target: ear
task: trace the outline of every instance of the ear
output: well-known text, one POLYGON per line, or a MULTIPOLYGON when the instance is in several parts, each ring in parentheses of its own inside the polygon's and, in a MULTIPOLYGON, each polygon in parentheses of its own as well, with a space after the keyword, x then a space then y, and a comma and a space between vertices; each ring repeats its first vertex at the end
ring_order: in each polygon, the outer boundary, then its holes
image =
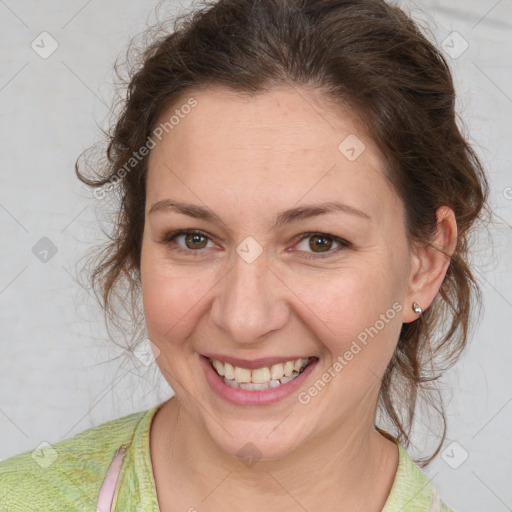
POLYGON ((451 257, 457 245, 457 226, 454 211, 446 206, 442 206, 437 211, 437 235, 430 245, 426 246, 417 245, 413 251, 408 291, 405 299, 404 312, 402 322, 407 323, 418 320, 418 315, 412 308, 413 302, 417 302, 424 312, 431 305, 441 286, 449 266, 451 257))

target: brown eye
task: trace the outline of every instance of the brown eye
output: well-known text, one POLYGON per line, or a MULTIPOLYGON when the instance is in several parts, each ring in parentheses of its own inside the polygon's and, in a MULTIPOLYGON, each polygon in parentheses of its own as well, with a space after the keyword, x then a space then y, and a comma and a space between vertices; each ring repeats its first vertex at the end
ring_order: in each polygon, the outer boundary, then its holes
POLYGON ((310 238, 309 247, 313 250, 318 248, 320 252, 324 252, 329 251, 332 246, 332 238, 327 236, 321 235, 315 235, 310 238))
MULTIPOLYGON (((303 243, 303 247, 299 247, 298 253, 304 253, 301 257, 307 259, 329 257, 347 248, 351 247, 351 243, 338 237, 332 235, 321 233, 305 233, 301 237, 297 246, 303 243), (333 249, 333 244, 336 244, 333 249)), ((196 230, 179 230, 166 235, 161 243, 172 246, 170 250, 180 254, 199 256, 203 253, 202 249, 208 249, 207 244, 211 240, 207 235, 200 231, 196 230), (178 244, 177 240, 183 237, 185 244, 178 244)))
POLYGON ((163 238, 162 243, 171 246, 171 250, 181 254, 187 254, 198 255, 202 252, 201 250, 206 248, 210 238, 200 231, 194 230, 180 230, 168 234, 163 238), (182 238, 184 239, 184 245, 175 241, 182 238))
POLYGON ((205 247, 207 243, 207 238, 199 234, 193 233, 189 233, 184 235, 185 243, 188 249, 201 249, 205 247), (201 244, 201 239, 203 239, 203 241, 201 244))
POLYGON ((306 253, 303 257, 307 259, 328 257, 337 253, 351 246, 350 242, 347 241, 332 235, 321 233, 306 233, 301 238, 297 246, 300 252, 306 253), (333 243, 338 245, 333 248, 333 243), (307 239, 309 243, 305 243, 307 239))

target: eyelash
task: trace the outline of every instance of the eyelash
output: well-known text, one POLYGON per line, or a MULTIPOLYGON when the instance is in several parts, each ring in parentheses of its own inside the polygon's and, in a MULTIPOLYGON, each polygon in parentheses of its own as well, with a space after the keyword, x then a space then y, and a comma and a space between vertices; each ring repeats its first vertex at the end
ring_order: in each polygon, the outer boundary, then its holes
MULTIPOLYGON (((312 256, 301 256, 301 258, 308 259, 318 259, 330 257, 340 251, 352 247, 351 243, 338 237, 324 233, 318 232, 310 232, 302 234, 299 240, 295 243, 299 243, 303 240, 315 236, 328 238, 340 244, 340 247, 336 248, 325 253, 308 253, 312 256)), ((161 242, 165 244, 171 244, 178 236, 190 234, 194 235, 199 235, 209 240, 211 240, 209 236, 206 233, 199 230, 191 229, 187 229, 183 230, 177 230, 166 235, 161 242)), ((194 257, 199 256, 203 249, 194 250, 190 249, 185 249, 178 246, 171 250, 173 250, 180 254, 190 255, 192 253, 198 253, 197 255, 193 255, 194 257)))

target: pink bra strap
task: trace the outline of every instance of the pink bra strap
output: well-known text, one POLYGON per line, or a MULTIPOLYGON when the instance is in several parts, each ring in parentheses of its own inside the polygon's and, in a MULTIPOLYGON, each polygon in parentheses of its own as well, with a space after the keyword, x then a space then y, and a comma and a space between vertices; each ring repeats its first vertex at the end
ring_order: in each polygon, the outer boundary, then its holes
POLYGON ((112 504, 119 476, 126 452, 126 448, 122 445, 115 453, 108 469, 102 485, 99 492, 97 507, 97 512, 111 512, 112 504))

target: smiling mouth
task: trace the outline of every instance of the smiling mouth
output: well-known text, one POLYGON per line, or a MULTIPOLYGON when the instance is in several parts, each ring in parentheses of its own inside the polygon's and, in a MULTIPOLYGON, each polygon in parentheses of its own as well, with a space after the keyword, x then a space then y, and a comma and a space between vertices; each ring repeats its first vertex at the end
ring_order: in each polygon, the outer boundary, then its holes
POLYGON ((216 372, 222 379, 225 384, 233 388, 254 391, 259 391, 278 387, 289 382, 299 376, 305 369, 308 365, 317 360, 316 356, 305 359, 301 359, 291 360, 284 363, 275 364, 269 367, 265 367, 254 369, 249 369, 231 365, 230 363, 220 361, 216 359, 209 358, 210 364, 216 372))

